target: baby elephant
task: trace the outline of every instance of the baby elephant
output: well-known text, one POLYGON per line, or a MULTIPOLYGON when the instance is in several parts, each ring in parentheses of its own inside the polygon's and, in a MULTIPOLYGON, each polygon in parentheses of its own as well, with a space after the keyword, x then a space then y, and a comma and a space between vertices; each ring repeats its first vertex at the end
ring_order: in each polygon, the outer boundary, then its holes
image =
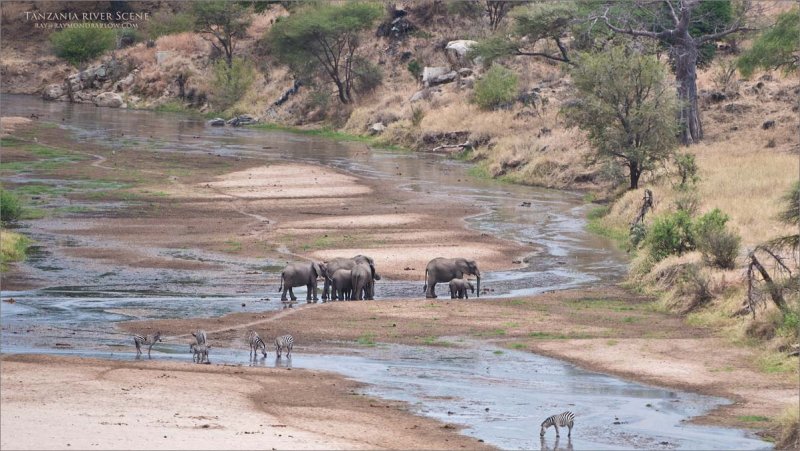
POLYGON ((474 294, 475 289, 471 282, 465 279, 452 279, 449 283, 450 291, 451 295, 451 299, 468 299, 469 297, 467 291, 468 288, 474 294))

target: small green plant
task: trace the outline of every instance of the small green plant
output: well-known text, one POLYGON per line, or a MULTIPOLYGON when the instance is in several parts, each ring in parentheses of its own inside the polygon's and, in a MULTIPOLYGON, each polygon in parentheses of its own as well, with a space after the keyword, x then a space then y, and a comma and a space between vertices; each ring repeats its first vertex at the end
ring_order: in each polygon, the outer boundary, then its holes
POLYGON ((5 230, 4 228, 0 233, 0 267, 4 272, 7 268, 7 264, 11 262, 24 260, 26 255, 26 251, 32 242, 31 240, 23 235, 5 230))
POLYGON ((655 220, 645 241, 649 247, 651 256, 657 261, 661 260, 672 254, 680 255, 695 248, 694 231, 692 225, 692 220, 688 213, 681 211, 671 214, 663 216, 655 220))
POLYGON ((414 108, 413 104, 411 108, 412 112, 411 122, 414 127, 419 127, 425 116, 425 111, 421 108, 414 108))
POLYGON ((694 155, 685 151, 685 153, 677 153, 675 156, 675 162, 680 180, 678 186, 679 189, 687 189, 691 186, 694 186, 699 181, 698 168, 694 155))
POLYGON ((376 344, 374 335, 370 333, 366 333, 364 334, 363 334, 357 338, 357 342, 359 345, 366 346, 375 346, 375 343, 376 344))
POLYGON ((747 422, 765 422, 770 420, 770 418, 764 416, 758 415, 745 415, 737 417, 740 421, 747 422))
POLYGON ((726 224, 730 218, 719 209, 715 209, 710 212, 700 217, 695 221, 694 232, 696 239, 697 247, 703 255, 704 260, 707 264, 726 269, 731 269, 735 267, 735 260, 738 254, 741 239, 738 234, 727 229, 726 224))
POLYGON ((486 73, 482 78, 475 83, 474 94, 474 101, 481 108, 487 110, 495 109, 514 100, 517 90, 518 78, 512 71, 502 66, 494 64, 486 73))
POLYGON ((419 82, 421 79, 423 69, 421 64, 415 59, 410 61, 407 65, 408 70, 416 81, 419 82))
POLYGON ((107 28, 101 28, 100 24, 84 23, 82 27, 67 28, 56 32, 50 35, 50 41, 57 56, 65 59, 75 66, 79 65, 102 54, 107 51, 114 49, 116 45, 116 33, 113 29, 107 28))
POLYGON ((12 222, 20 219, 23 212, 23 207, 18 197, 9 191, 0 189, 0 221, 5 222, 12 222))
POLYGON ((248 62, 241 58, 233 58, 230 68, 224 59, 218 60, 213 67, 212 94, 212 102, 215 108, 221 110, 225 110, 231 107, 243 96, 254 80, 255 76, 253 66, 248 62))

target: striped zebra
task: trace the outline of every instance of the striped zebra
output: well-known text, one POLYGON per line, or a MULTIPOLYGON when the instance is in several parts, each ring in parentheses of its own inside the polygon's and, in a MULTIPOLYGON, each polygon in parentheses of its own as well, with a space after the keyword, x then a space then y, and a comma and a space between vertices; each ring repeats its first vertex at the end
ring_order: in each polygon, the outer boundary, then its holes
POLYGON ((207 335, 205 331, 203 330, 197 330, 191 334, 196 340, 197 345, 198 344, 206 344, 207 342, 207 335))
POLYGON ((191 344, 190 348, 193 354, 193 362, 198 363, 210 363, 208 356, 208 351, 213 346, 206 344, 191 344))
POLYGON ((285 348, 287 349, 287 358, 291 358, 290 357, 294 340, 291 335, 283 335, 275 339, 275 345, 277 357, 280 358, 282 353, 282 349, 285 348))
POLYGON ((250 348, 250 354, 251 358, 257 357, 258 350, 260 347, 265 358, 267 354, 266 347, 266 343, 261 338, 255 330, 251 330, 248 337, 248 341, 250 348))
POLYGON ((557 437, 559 437, 559 427, 569 427, 568 437, 571 437, 571 431, 573 427, 575 415, 571 411, 567 411, 560 414, 551 416, 542 422, 541 427, 540 436, 544 436, 547 428, 552 426, 555 427, 557 437))
POLYGON ((162 341, 161 336, 161 331, 151 335, 146 335, 134 334, 133 337, 134 342, 137 352, 137 357, 142 354, 141 349, 142 345, 148 345, 148 357, 150 357, 151 350, 154 344, 162 341))

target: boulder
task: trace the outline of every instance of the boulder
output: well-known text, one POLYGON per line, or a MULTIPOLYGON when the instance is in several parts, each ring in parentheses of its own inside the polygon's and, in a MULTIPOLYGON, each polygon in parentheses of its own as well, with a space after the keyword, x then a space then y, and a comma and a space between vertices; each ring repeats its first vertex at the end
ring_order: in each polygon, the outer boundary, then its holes
POLYGON ((94 97, 93 101, 96 106, 101 107, 120 108, 124 103, 122 96, 116 93, 112 92, 104 92, 94 97))
POLYGON ((450 64, 455 68, 463 67, 464 65, 468 65, 472 63, 468 57, 469 50, 478 42, 471 40, 456 40, 448 42, 445 48, 445 53, 450 64))
POLYGON ((413 102, 430 99, 433 93, 431 89, 427 88, 426 88, 417 92, 411 96, 410 101, 411 102, 413 102))
POLYGON ((65 95, 65 88, 63 84, 57 83, 46 86, 42 93, 43 100, 56 100, 65 95))
POLYGON ((236 127, 240 126, 253 124, 257 122, 252 116, 244 114, 245 115, 240 115, 233 118, 227 121, 227 124, 236 127))
POLYGON ((226 122, 223 118, 221 118, 217 117, 208 121, 208 125, 213 126, 224 126, 226 122))
POLYGON ((379 122, 372 124, 369 128, 370 134, 375 135, 380 134, 386 129, 386 125, 380 122, 379 122))
POLYGON ((451 70, 447 67, 424 67, 422 77, 423 85, 426 87, 438 85, 455 81, 458 76, 457 72, 451 70))

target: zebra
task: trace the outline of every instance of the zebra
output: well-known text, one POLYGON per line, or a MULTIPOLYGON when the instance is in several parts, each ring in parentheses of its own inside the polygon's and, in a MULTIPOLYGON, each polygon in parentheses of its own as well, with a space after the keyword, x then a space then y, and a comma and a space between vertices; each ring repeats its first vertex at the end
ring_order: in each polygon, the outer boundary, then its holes
POLYGON ((293 337, 290 335, 283 335, 275 339, 275 345, 277 357, 280 358, 282 353, 282 349, 285 347, 287 350, 287 358, 291 358, 291 352, 294 341, 293 337))
POLYGON ((193 354, 193 362, 198 363, 210 363, 208 356, 208 351, 213 346, 205 344, 191 344, 190 348, 193 354))
POLYGON ((550 416, 542 422, 541 427, 540 436, 544 436, 547 428, 551 426, 555 427, 557 437, 559 437, 559 427, 569 427, 568 437, 571 437, 571 431, 573 427, 575 415, 571 411, 567 411, 560 414, 550 416))
POLYGON ((190 334, 196 339, 196 343, 201 345, 207 343, 207 335, 205 331, 203 330, 198 330, 190 334))
POLYGON ((161 338, 161 332, 159 331, 152 335, 148 335, 144 336, 139 334, 134 334, 133 337, 134 342, 137 352, 137 357, 142 354, 141 349, 142 345, 148 345, 148 357, 150 357, 151 349, 155 343, 163 341, 161 338))
POLYGON ((267 354, 266 347, 266 343, 261 338, 255 330, 251 330, 249 334, 248 340, 250 347, 250 352, 251 358, 257 357, 258 350, 260 347, 265 358, 267 354))

